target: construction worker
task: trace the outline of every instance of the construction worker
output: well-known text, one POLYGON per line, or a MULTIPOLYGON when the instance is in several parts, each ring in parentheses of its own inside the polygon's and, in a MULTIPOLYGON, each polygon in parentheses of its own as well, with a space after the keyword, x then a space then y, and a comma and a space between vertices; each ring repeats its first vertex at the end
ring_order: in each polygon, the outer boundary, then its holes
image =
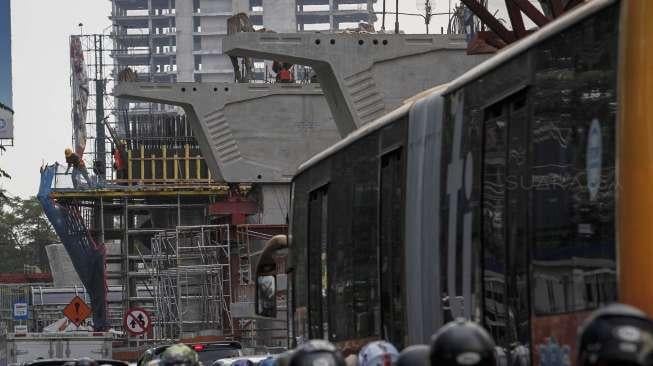
POLYGON ((280 83, 292 83, 293 81, 292 74, 289 69, 287 69, 284 65, 279 72, 277 76, 280 83))
POLYGON ((248 359, 241 359, 234 361, 232 364, 232 366, 255 366, 254 362, 248 359))
POLYGON ((315 365, 326 366, 345 366, 345 362, 341 354, 334 345, 324 340, 311 340, 300 345, 293 354, 290 359, 289 366, 311 366, 315 365))
POLYGON ((258 364, 258 366, 275 366, 277 363, 275 358, 270 355, 268 355, 265 359, 261 360, 258 364))
POLYGON ((290 349, 280 354, 275 361, 277 366, 288 366, 291 358, 294 353, 294 349, 290 349))
MULTIPOLYGON (((112 151, 113 160, 114 160, 113 166, 116 173, 116 179, 120 180, 124 180, 128 179, 127 166, 127 161, 126 142, 122 139, 112 151)), ((120 184, 126 184, 126 182, 120 182, 120 184)))
POLYGON ((581 328, 578 345, 578 366, 607 366, 616 365, 647 366, 653 365, 653 321, 638 309, 624 304, 613 304, 597 310, 590 315, 581 328))
POLYGON ((87 183, 88 187, 92 187, 92 185, 85 165, 83 160, 69 148, 65 148, 65 153, 66 161, 68 165, 65 173, 67 175, 72 166, 72 178, 73 186, 76 190, 79 186, 80 174, 83 176, 87 183))
POLYGON ((445 325, 432 337, 431 346, 430 361, 431 365, 444 366, 496 366, 495 347, 495 343, 487 331, 476 323, 459 318, 445 325))
POLYGON ((399 357, 399 353, 393 345, 385 341, 373 341, 362 348, 358 356, 358 366, 389 366, 395 363, 399 357))
POLYGON ((402 350, 396 363, 397 366, 426 366, 430 365, 430 347, 427 345, 412 345, 402 350))
POLYGON ((187 345, 179 343, 172 345, 162 352, 159 358, 148 362, 147 366, 202 366, 197 353, 187 345))

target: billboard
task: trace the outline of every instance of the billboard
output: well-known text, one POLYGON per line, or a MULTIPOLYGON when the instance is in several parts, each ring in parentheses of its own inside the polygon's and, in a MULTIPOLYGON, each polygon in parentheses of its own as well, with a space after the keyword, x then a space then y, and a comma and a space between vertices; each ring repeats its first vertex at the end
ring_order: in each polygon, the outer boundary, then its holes
POLYGON ((87 139, 86 120, 89 92, 89 83, 81 40, 79 36, 71 36, 70 41, 70 58, 72 78, 72 86, 73 104, 72 108, 73 130, 74 143, 75 147, 75 152, 78 156, 82 156, 85 150, 87 139))
POLYGON ((13 121, 12 98, 12 78, 11 55, 11 23, 10 0, 0 0, 0 139, 13 139, 13 121))

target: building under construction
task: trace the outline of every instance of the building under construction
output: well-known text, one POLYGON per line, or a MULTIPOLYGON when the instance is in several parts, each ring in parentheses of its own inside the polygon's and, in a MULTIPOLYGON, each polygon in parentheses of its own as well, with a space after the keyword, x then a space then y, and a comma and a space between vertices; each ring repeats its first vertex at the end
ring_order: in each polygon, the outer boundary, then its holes
MULTIPOLYGON (((224 74, 207 72, 204 60, 221 53, 222 33, 209 27, 210 19, 226 27, 228 11, 207 7, 223 1, 113 1, 113 34, 71 36, 74 147, 94 169, 96 178, 87 184, 72 181, 57 164, 44 168, 38 197, 69 255, 93 308, 93 327, 121 330, 126 351, 173 339, 235 339, 252 346, 287 346, 286 322, 281 304, 278 319, 259 320, 254 314, 255 264, 273 236, 286 233, 290 194, 289 181, 301 161, 327 147, 348 133, 329 107, 319 84, 289 83, 210 83, 208 78, 224 74), (181 49, 188 45, 188 32, 177 30, 185 15, 191 14, 193 29, 190 44, 203 45, 217 35, 221 45, 193 51, 192 78, 180 69, 181 49), (145 335, 127 333, 122 321, 127 310, 136 307, 146 309, 153 315, 153 329, 145 335), (181 9, 191 3, 194 9, 181 9)), ((374 47, 378 54, 371 64, 366 53, 347 54, 346 67, 334 65, 335 72, 351 72, 338 78, 350 82, 341 95, 354 101, 347 103, 352 126, 360 126, 420 90, 420 85, 443 83, 481 60, 467 57, 459 36, 404 37, 383 35, 405 51, 399 59, 389 48, 374 47), (416 57, 435 58, 452 67, 428 73, 415 72, 415 80, 382 71, 389 64, 414 67, 416 57), (387 81, 404 85, 395 96, 377 91, 387 81)), ((365 12, 370 20, 372 2, 340 2, 324 11, 322 1, 296 3, 280 1, 274 5, 288 5, 297 17, 284 18, 328 24, 332 30, 365 12), (316 12, 312 18, 299 13, 316 12)), ((335 34, 329 45, 356 47, 380 44, 375 35, 364 32, 335 34)), ((256 26, 258 16, 270 20, 264 2, 249 4, 248 9, 256 26)), ((44 291, 43 314, 57 306, 55 292, 44 291)), ((320 45, 319 33, 299 33, 291 37, 320 45)), ((289 285, 282 274, 276 289, 282 297, 289 285)), ((240 36, 276 35, 259 33, 240 36)), ((305 28, 293 24, 292 31, 305 28)), ((315 57, 330 57, 326 52, 315 57)))
POLYGON ((248 310, 233 318, 231 304, 237 299, 253 307, 250 273, 250 242, 285 232, 285 226, 262 228, 272 233, 263 235, 255 230, 239 228, 236 224, 257 223, 258 204, 248 198, 258 190, 250 184, 226 184, 213 178, 184 113, 180 109, 167 106, 159 108, 156 104, 134 103, 127 109, 109 94, 120 77, 115 37, 104 35, 81 35, 71 37, 73 141, 75 149, 95 171, 91 186, 79 185, 58 164, 43 169, 39 199, 62 242, 81 281, 81 287, 33 288, 32 301, 37 320, 33 330, 41 331, 58 321, 57 316, 69 297, 80 293, 93 307, 93 327, 123 331, 125 350, 134 350, 147 344, 174 339, 244 339, 255 345, 254 323, 242 320, 253 312, 248 310), (148 334, 136 336, 125 331, 123 324, 125 310, 136 307, 147 309, 153 317, 154 326, 148 334), (124 156, 124 165, 121 170, 116 164, 116 150, 124 156))

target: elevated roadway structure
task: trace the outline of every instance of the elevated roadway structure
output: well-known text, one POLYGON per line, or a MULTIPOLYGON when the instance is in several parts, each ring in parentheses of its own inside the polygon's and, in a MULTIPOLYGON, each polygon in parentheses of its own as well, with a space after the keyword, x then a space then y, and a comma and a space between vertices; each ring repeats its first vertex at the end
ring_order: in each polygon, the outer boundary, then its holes
POLYGON ((213 177, 217 180, 232 183, 242 182, 255 183, 288 183, 300 163, 337 141, 340 137, 319 84, 245 84, 223 83, 161 83, 123 82, 113 90, 116 97, 181 106, 185 110, 213 177))
POLYGON ((225 37, 222 50, 229 55, 279 61, 311 66, 317 74, 339 132, 343 136, 399 106, 403 100, 432 87, 449 81, 486 59, 489 55, 466 55, 467 44, 464 35, 425 35, 354 33, 239 33, 225 37))

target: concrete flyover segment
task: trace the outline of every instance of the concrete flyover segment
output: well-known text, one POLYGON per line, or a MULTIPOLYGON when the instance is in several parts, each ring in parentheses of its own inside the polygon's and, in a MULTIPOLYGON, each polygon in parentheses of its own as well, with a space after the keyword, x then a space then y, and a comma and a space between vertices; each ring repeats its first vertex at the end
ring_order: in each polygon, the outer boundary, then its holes
POLYGON ((399 106, 403 100, 431 87, 447 82, 489 57, 488 55, 466 55, 467 44, 464 35, 420 35, 357 33, 238 33, 224 38, 223 51, 229 55, 281 61, 310 66, 316 71, 341 135, 346 134, 399 106))
POLYGON ((300 163, 339 140, 339 135, 319 84, 245 84, 223 83, 161 83, 123 82, 114 88, 115 97, 180 106, 184 109, 212 174, 218 181, 234 182, 288 183, 300 163))

